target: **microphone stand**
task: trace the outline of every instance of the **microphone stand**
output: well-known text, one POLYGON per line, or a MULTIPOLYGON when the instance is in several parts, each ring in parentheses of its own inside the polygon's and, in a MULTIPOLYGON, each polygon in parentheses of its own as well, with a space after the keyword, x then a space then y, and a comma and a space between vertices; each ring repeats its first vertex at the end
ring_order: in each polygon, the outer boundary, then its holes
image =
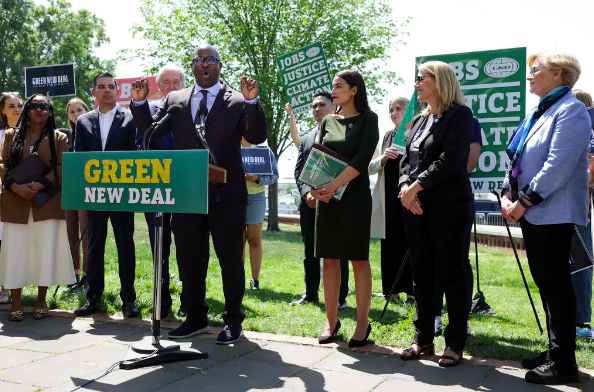
MULTIPOLYGON (((189 348, 182 350, 179 344, 169 341, 160 339, 161 303, 162 281, 162 266, 164 261, 162 256, 163 244, 163 212, 156 212, 154 220, 155 224, 155 239, 153 253, 154 272, 153 291, 153 312, 151 321, 152 337, 150 342, 144 340, 131 345, 129 350, 124 360, 120 365, 121 369, 129 370, 168 362, 208 358, 208 353, 189 348)), ((146 150, 148 143, 145 143, 148 130, 144 135, 143 144, 146 150)), ((156 126, 151 126, 153 134, 156 126)), ((148 139, 149 144, 152 133, 148 139)))

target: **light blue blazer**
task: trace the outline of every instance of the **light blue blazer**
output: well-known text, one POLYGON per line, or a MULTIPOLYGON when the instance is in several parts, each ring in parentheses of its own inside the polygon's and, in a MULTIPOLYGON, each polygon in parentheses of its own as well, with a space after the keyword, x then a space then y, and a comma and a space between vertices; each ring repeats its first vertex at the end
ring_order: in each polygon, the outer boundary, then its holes
MULTIPOLYGON (((525 149, 521 156, 518 179, 518 189, 521 193, 528 194, 530 200, 533 204, 524 214, 525 219, 532 224, 539 225, 549 224, 572 223, 585 226, 588 221, 588 207, 589 203, 587 170, 589 162, 588 155, 591 125, 589 116, 584 105, 569 91, 547 110, 535 124, 528 135, 525 144, 525 149)), ((509 190, 509 169, 504 180, 503 189, 509 190)))

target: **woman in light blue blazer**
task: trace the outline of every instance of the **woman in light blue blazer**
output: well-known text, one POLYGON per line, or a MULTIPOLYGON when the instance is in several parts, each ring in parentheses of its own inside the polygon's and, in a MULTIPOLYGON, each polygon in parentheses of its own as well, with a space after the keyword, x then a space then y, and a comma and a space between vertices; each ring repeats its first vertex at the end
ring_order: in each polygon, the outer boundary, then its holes
POLYGON ((590 120, 585 107, 571 92, 581 73, 579 62, 574 56, 558 53, 532 55, 528 58, 530 91, 540 97, 538 108, 528 115, 513 136, 507 151, 510 158, 510 164, 504 183, 502 194, 502 214, 509 222, 520 222, 530 269, 535 282, 539 289, 546 317, 549 343, 549 350, 536 357, 522 361, 523 366, 533 369, 526 374, 526 381, 541 384, 554 384, 575 382, 579 381, 575 356, 575 331, 576 303, 573 291, 569 261, 570 248, 574 224, 586 226, 588 210, 588 147, 590 135, 590 120))

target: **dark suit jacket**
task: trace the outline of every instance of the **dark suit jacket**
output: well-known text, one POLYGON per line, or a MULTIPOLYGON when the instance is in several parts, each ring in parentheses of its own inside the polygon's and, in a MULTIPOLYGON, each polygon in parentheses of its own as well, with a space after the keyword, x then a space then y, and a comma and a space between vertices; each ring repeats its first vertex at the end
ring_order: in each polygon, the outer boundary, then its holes
POLYGON ((301 208, 301 204, 304 203, 304 198, 311 189, 309 186, 303 183, 298 180, 301 170, 304 165, 313 145, 315 141, 315 138, 319 131, 315 130, 315 131, 310 133, 306 135, 302 138, 299 146, 299 150, 294 173, 297 187, 301 195, 300 203, 299 208, 301 208))
POLYGON ((74 150, 74 142, 73 131, 69 128, 58 128, 57 130, 67 135, 68 141, 68 152, 73 152, 74 150))
MULTIPOLYGON (((136 150, 135 140, 136 132, 136 128, 130 111, 118 106, 116 114, 109 131, 105 147, 105 151, 123 151, 136 150)), ((82 115, 78 118, 75 130, 75 137, 74 148, 76 152, 97 151, 102 151, 101 137, 99 123, 99 108, 82 115)))
MULTIPOLYGON (((433 124, 430 130, 423 135, 419 150, 419 175, 417 180, 424 189, 418 195, 423 199, 429 201, 437 201, 467 199, 471 198, 472 194, 467 167, 469 148, 472 138, 474 125, 472 112, 467 106, 455 105, 443 113, 437 122, 433 124)), ((419 115, 413 119, 410 133, 407 139, 406 150, 400 164, 400 176, 399 183, 412 182, 410 178, 409 152, 411 142, 423 123, 423 117, 419 115)))
MULTIPOLYGON (((215 100, 206 120, 206 140, 212 152, 217 159, 218 166, 227 169, 227 183, 220 187, 217 192, 221 199, 247 198, 247 191, 240 145, 242 135, 249 143, 256 144, 264 142, 268 135, 268 129, 263 109, 260 104, 248 104, 244 102, 243 95, 222 84, 222 88, 215 100)), ((202 149, 196 137, 193 114, 191 110, 191 96, 194 86, 181 90, 171 92, 166 98, 162 106, 158 107, 156 114, 151 116, 148 102, 141 105, 130 105, 139 134, 143 135, 152 123, 164 117, 170 105, 177 104, 182 105, 182 110, 163 127, 156 132, 154 138, 160 137, 169 132, 173 132, 176 150, 193 149, 202 149)), ((209 201, 214 201, 215 184, 209 184, 209 201)))
MULTIPOLYGON (((172 132, 168 132, 168 133, 161 137, 152 137, 149 143, 149 150, 175 150, 175 145, 173 136, 172 132)), ((163 100, 158 103, 153 102, 149 103, 149 108, 152 116, 156 113, 157 109, 163 102, 163 100)), ((136 140, 137 150, 143 150, 143 135, 137 132, 136 140)))

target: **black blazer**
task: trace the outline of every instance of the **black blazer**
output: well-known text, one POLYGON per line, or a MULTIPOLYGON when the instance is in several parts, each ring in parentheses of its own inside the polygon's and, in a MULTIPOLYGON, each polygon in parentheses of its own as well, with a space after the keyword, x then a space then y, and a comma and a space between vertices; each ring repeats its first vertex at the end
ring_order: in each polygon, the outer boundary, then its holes
MULTIPOLYGON (((115 117, 110 128, 106 142, 105 151, 132 151, 136 150, 135 140, 136 132, 136 128, 130 111, 118 106, 115 117)), ((102 147, 99 123, 99 108, 79 116, 76 125, 75 132, 74 149, 76 152, 97 151, 103 151, 102 147)))
POLYGON ((303 166, 315 141, 315 138, 319 131, 315 130, 315 131, 308 134, 304 136, 301 140, 299 148, 298 155, 294 172, 296 183, 301 196, 300 203, 303 202, 303 198, 310 192, 311 188, 307 185, 299 181, 298 179, 303 166))
MULTIPOLYGON (((254 104, 246 104, 242 95, 223 84, 210 110, 206 122, 206 140, 220 167, 227 169, 227 183, 220 187, 216 193, 221 199, 247 198, 247 191, 244 168, 241 153, 241 139, 242 135, 249 143, 256 144, 264 142, 268 135, 268 128, 264 112, 260 103, 254 104)), ((194 123, 194 115, 191 110, 191 96, 194 86, 188 88, 171 92, 157 109, 156 114, 151 116, 148 102, 137 106, 131 103, 130 107, 140 135, 143 135, 152 123, 161 119, 166 113, 170 105, 177 104, 182 105, 182 110, 154 134, 153 139, 160 137, 172 131, 176 150, 203 148, 198 144, 194 123)), ((214 184, 209 184, 209 201, 213 201, 215 197, 214 184)))
MULTIPOLYGON (((418 194, 421 199, 428 201, 436 201, 470 199, 472 194, 467 168, 467 164, 474 124, 472 111, 467 106, 455 105, 443 113, 440 119, 431 126, 430 130, 423 135, 419 150, 419 175, 417 180, 424 189, 418 194)), ((405 153, 400 164, 400 174, 399 183, 412 182, 410 178, 409 151, 411 142, 423 123, 423 117, 419 115, 413 119, 410 133, 407 138, 405 153)))

